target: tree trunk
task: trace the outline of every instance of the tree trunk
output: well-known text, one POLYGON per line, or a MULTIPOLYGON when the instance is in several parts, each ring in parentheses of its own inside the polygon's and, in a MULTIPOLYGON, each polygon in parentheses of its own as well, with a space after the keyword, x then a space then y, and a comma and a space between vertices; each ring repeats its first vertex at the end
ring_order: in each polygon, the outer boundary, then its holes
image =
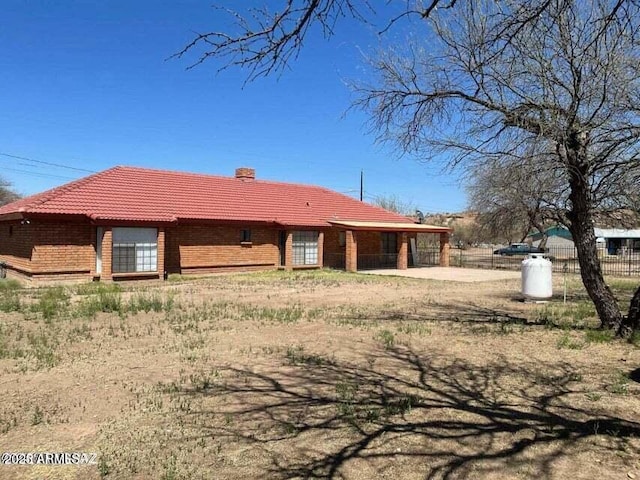
POLYGON ((572 220, 570 228, 577 251, 582 280, 586 290, 594 304, 603 328, 619 330, 622 324, 622 314, 614 296, 604 280, 600 263, 597 254, 596 240, 592 223, 584 224, 579 223, 575 224, 572 220))
POLYGON ((640 330, 640 287, 638 287, 632 299, 628 313, 628 315, 624 318, 622 326, 619 332, 620 336, 629 336, 634 332, 640 330))
POLYGON ((546 252, 546 246, 548 238, 546 231, 542 233, 542 236, 538 246, 541 250, 545 250, 546 252))
POLYGON ((614 295, 604 281, 602 270, 597 253, 597 246, 592 215, 590 187, 587 179, 588 164, 586 160, 587 153, 584 139, 579 138, 577 133, 566 152, 562 152, 569 163, 568 173, 569 177, 571 207, 567 215, 570 222, 569 228, 572 235, 577 252, 581 275, 586 291, 593 302, 601 322, 600 328, 614 329, 619 335, 622 325, 623 317, 614 295))

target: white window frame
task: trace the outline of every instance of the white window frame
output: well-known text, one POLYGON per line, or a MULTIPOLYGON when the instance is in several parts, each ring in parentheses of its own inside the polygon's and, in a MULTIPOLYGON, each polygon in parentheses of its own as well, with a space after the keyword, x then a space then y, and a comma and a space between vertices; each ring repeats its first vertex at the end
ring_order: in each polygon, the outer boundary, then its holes
POLYGON ((137 273, 158 273, 158 254, 157 250, 158 246, 158 228, 134 227, 114 227, 112 230, 112 273, 118 274, 137 273))
POLYGON ((292 231, 292 265, 296 266, 313 265, 319 265, 319 231, 292 231))

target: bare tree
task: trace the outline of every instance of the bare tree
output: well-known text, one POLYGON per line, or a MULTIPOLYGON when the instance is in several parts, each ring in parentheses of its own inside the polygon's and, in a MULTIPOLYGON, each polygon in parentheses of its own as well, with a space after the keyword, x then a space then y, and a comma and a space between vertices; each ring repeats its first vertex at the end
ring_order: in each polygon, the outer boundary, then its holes
POLYGON ((11 189, 11 184, 4 180, 0 176, 0 206, 7 204, 16 200, 21 197, 16 192, 11 189))
MULTIPOLYGON (((640 7, 637 0, 470 0, 421 2, 407 0, 404 12, 385 20, 383 31, 401 20, 411 21, 417 38, 381 53, 374 65, 374 84, 357 86, 360 100, 357 105, 368 111, 381 140, 395 143, 402 151, 427 159, 447 151, 453 165, 470 165, 490 161, 526 162, 532 148, 550 157, 555 172, 563 179, 566 194, 565 217, 577 249, 583 283, 595 305, 603 326, 627 335, 638 322, 635 303, 625 318, 604 280, 597 254, 593 225, 595 210, 621 208, 620 185, 628 191, 639 190, 640 102, 640 7)), ((288 0, 281 12, 252 11, 252 16, 238 16, 239 35, 216 32, 199 35, 177 55, 181 56, 201 45, 206 47, 197 64, 210 58, 223 58, 224 66, 237 65, 250 68, 249 79, 281 69, 299 52, 306 34, 314 23, 330 38, 340 19, 348 16, 363 21, 377 13, 363 0, 288 0)))
POLYGON ((409 216, 414 216, 417 210, 416 206, 408 202, 402 200, 396 195, 391 195, 387 196, 382 195, 375 197, 373 203, 378 206, 385 209, 402 215, 409 216))
POLYGON ((454 153, 453 163, 466 165, 489 161, 525 162, 531 148, 544 152, 557 175, 561 172, 567 194, 564 215, 575 242, 584 285, 594 303, 603 325, 624 334, 630 330, 612 293, 605 283, 597 254, 594 230, 594 212, 601 207, 620 208, 619 185, 628 185, 640 169, 639 151, 640 123, 638 104, 640 97, 640 78, 638 38, 640 12, 636 3, 597 1, 586 3, 563 0, 528 2, 494 2, 462 4, 453 15, 439 13, 430 24, 433 43, 428 51, 416 44, 402 51, 386 52, 377 62, 378 84, 360 87, 361 106, 370 112, 382 139, 396 142, 406 151, 429 157, 444 150, 454 153))
MULTIPOLYGON (((365 23, 371 23, 377 13, 373 3, 366 0, 283 0, 281 9, 274 11, 267 7, 249 8, 244 14, 228 9, 223 9, 234 19, 236 33, 232 34, 222 31, 212 31, 197 34, 193 40, 171 58, 180 58, 197 50, 197 58, 188 68, 192 68, 210 59, 223 59, 222 70, 232 66, 249 69, 248 80, 280 72, 286 68, 291 60, 297 58, 303 46, 305 38, 314 27, 318 27, 326 39, 332 37, 340 21, 349 18, 365 23)), ((410 17, 426 18, 438 8, 449 9, 455 6, 457 0, 431 0, 425 3, 419 0, 404 0, 405 8, 391 18, 385 20, 382 30, 385 31, 398 21, 410 17)))
POLYGON ((481 228, 493 238, 506 238, 510 241, 517 237, 521 243, 535 228, 542 236, 540 246, 544 248, 546 240, 546 229, 550 223, 565 223, 566 198, 562 173, 554 169, 553 161, 545 156, 537 156, 532 153, 527 161, 489 161, 485 163, 472 165, 468 175, 467 186, 470 208, 478 213, 477 221, 481 228))

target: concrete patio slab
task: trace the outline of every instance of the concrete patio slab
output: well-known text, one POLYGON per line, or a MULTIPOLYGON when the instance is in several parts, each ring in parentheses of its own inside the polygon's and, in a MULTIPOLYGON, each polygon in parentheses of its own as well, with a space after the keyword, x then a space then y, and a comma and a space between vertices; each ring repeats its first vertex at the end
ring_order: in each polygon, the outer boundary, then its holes
POLYGON ((506 280, 510 279, 515 280, 520 280, 521 276, 521 272, 517 271, 512 271, 481 269, 476 269, 453 267, 435 267, 426 267, 410 268, 406 270, 390 269, 386 269, 359 271, 358 273, 377 275, 400 276, 405 277, 427 279, 462 282, 468 282, 468 283, 506 280))

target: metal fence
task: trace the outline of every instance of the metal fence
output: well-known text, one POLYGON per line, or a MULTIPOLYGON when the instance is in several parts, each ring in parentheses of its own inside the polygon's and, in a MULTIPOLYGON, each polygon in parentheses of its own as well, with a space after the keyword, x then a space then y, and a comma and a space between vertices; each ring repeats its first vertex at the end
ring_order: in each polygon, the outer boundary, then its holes
POLYGON ((357 266, 358 270, 393 268, 397 268, 397 254, 359 254, 357 260, 357 266))
MULTIPOLYGON (((473 248, 463 249, 451 248, 450 253, 450 265, 456 267, 493 269, 520 270, 522 261, 527 256, 517 255, 510 256, 494 254, 494 248, 473 248)), ((599 249, 598 254, 604 275, 627 276, 640 276, 640 251, 626 250, 620 250, 617 255, 610 255, 606 249, 599 249)), ((554 272, 563 272, 565 268, 570 273, 580 273, 580 268, 577 258, 577 250, 572 247, 551 247, 547 253, 552 262, 552 268, 554 272)), ((396 268, 397 264, 397 254, 381 254, 373 255, 359 254, 357 270, 396 268)), ((439 265, 440 259, 439 247, 418 248, 414 256, 410 255, 409 266, 432 266, 439 265)), ((345 254, 324 253, 324 266, 337 269, 345 269, 345 254)))
MULTIPOLYGON (((413 258, 413 266, 436 266, 440 264, 440 254, 439 247, 424 247, 418 249, 415 253, 415 258, 413 258)), ((410 257, 414 257, 411 254, 410 257)))
POLYGON ((344 253, 324 253, 324 257, 323 266, 325 267, 337 269, 345 269, 346 261, 344 253))
MULTIPOLYGON (((470 248, 466 249, 450 249, 450 265, 459 267, 516 270, 520 270, 522 261, 527 256, 517 255, 510 256, 494 254, 492 248, 470 248)), ((598 254, 604 275, 629 276, 640 276, 640 251, 622 250, 615 255, 609 254, 606 249, 598 249, 598 254)), ((569 273, 580 273, 580 268, 577 257, 577 250, 573 247, 550 247, 546 254, 552 262, 552 268, 554 272, 562 272, 566 269, 569 273)), ((432 263, 425 263, 422 265, 429 265, 432 263)), ((420 258, 420 251, 418 257, 420 258)))
MULTIPOLYGON (((397 268, 397 254, 359 254, 357 260, 357 270, 363 270, 393 268, 397 268)), ((324 253, 324 266, 326 267, 338 269, 345 269, 345 254, 339 253, 324 253)))

